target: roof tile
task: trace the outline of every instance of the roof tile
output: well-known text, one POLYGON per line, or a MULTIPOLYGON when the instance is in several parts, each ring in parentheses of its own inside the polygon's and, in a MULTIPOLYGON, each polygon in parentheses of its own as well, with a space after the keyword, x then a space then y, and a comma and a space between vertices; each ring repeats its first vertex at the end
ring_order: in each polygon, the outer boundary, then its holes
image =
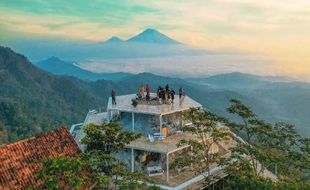
POLYGON ((37 186, 41 183, 36 179, 36 175, 42 167, 42 165, 39 161, 44 158, 53 158, 63 156, 75 156, 81 153, 80 150, 68 130, 64 126, 62 128, 48 132, 38 137, 33 137, 10 144, 2 146, 0 146, 0 189, 10 189, 10 190, 14 189, 18 190, 25 189, 30 186, 37 186))

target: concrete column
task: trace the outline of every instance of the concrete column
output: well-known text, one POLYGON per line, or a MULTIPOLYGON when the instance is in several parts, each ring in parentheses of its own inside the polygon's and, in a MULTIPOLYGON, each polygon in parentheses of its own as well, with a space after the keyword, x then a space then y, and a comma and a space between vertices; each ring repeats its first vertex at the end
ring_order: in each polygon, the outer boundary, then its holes
POLYGON ((162 115, 160 115, 159 118, 160 132, 162 131, 162 123, 163 125, 162 119, 162 115))
POLYGON ((133 174, 134 170, 134 150, 135 149, 131 148, 131 171, 133 174))
POLYGON ((191 159, 190 157, 191 161, 191 166, 190 166, 192 170, 193 168, 193 162, 192 164, 193 156, 193 146, 190 147, 191 153, 190 152, 191 159))
POLYGON ((181 126, 184 127, 184 121, 183 110, 181 113, 181 126))
POLYGON ((168 183, 169 180, 169 153, 167 153, 166 156, 166 179, 168 183))
POLYGON ((134 112, 132 112, 132 132, 135 132, 135 123, 134 116, 134 112))
MULTIPOLYGON (((212 155, 213 155, 214 147, 213 148, 214 143, 213 142, 213 138, 211 138, 211 144, 212 142, 211 149, 212 155)), ((212 157, 213 157, 213 156, 212 156, 212 157)))
POLYGON ((111 121, 112 119, 112 115, 111 110, 108 110, 108 120, 111 121))

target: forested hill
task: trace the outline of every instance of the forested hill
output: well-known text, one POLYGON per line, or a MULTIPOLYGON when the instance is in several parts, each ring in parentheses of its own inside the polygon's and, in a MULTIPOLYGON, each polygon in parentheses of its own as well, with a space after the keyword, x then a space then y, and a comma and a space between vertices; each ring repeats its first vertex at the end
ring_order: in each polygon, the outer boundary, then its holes
POLYGON ((73 77, 63 76, 55 76, 46 72, 42 71, 34 66, 22 55, 16 53, 8 48, 0 47, 0 144, 15 141, 57 127, 83 121, 88 110, 106 105, 111 89, 115 89, 118 95, 137 92, 141 84, 149 83, 154 90, 159 85, 164 85, 168 83, 176 90, 181 86, 185 88, 190 96, 211 108, 213 110, 224 110, 228 104, 227 96, 221 94, 229 94, 229 97, 241 97, 237 94, 232 92, 211 92, 206 88, 202 89, 183 80, 159 76, 148 73, 144 73, 128 77, 121 81, 117 82, 102 80, 94 82, 87 82, 73 77), (212 98, 218 98, 213 101, 212 98), (217 103, 221 104, 220 108, 217 103))
POLYGON ((187 79, 185 80, 160 76, 149 73, 143 73, 126 77, 120 81, 100 80, 93 82, 89 82, 69 76, 55 76, 39 69, 34 66, 22 55, 16 53, 8 48, 0 47, 0 144, 17 140, 54 128, 58 127, 63 124, 68 125, 83 121, 88 110, 94 108, 105 106, 110 95, 111 89, 115 89, 118 95, 137 92, 139 87, 143 84, 149 83, 154 91, 158 85, 163 85, 168 84, 176 90, 181 86, 186 90, 186 94, 190 96, 211 111, 226 117, 232 117, 225 111, 229 104, 229 99, 235 98, 239 99, 254 110, 261 118, 269 122, 282 121, 288 122, 296 125, 297 130, 304 135, 310 135, 309 125, 310 103, 310 85, 306 83, 290 82, 278 82, 284 79, 277 79, 276 82, 238 73, 214 76, 214 77, 199 79, 187 79))
POLYGON ((68 77, 58 76, 54 76, 42 71, 35 67, 22 55, 15 53, 10 48, 0 47, 0 144, 13 141, 45 131, 63 124, 68 124, 72 122, 81 121, 90 106, 102 104, 99 100, 85 89, 80 87, 80 83, 85 83, 80 80, 68 77))

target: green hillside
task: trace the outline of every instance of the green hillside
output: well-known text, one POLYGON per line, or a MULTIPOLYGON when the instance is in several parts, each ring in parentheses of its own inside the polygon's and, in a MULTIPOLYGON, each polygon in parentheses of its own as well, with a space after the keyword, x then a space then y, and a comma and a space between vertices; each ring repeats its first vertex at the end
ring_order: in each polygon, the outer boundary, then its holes
POLYGON ((80 87, 77 83, 83 83, 82 81, 68 77, 54 76, 40 70, 33 66, 24 56, 15 53, 9 48, 0 47, 0 137, 0 142, 10 142, 36 134, 58 126, 82 120, 87 110, 91 105, 100 104, 99 100, 86 90, 80 87))
POLYGON ((261 117, 270 122, 281 121, 285 121, 296 125, 297 130, 304 135, 310 135, 309 125, 310 105, 310 85, 306 83, 294 82, 275 82, 271 80, 266 80, 257 76, 251 76, 238 73, 214 76, 209 78, 184 80, 180 79, 160 76, 149 73, 144 73, 128 76, 119 81, 101 80, 90 82, 72 77, 64 76, 55 76, 40 70, 34 66, 23 56, 14 52, 8 48, 0 47, 0 143, 10 142, 43 132, 61 125, 69 125, 83 121, 88 110, 100 107, 105 107, 109 96, 110 96, 111 89, 115 89, 118 95, 138 92, 138 88, 143 84, 150 84, 153 91, 155 91, 158 85, 162 85, 169 84, 177 92, 179 87, 183 87, 187 94, 211 111, 227 117, 232 117, 226 111, 230 99, 235 98, 239 99, 249 106, 261 117), (249 80, 244 83, 243 80, 249 80))

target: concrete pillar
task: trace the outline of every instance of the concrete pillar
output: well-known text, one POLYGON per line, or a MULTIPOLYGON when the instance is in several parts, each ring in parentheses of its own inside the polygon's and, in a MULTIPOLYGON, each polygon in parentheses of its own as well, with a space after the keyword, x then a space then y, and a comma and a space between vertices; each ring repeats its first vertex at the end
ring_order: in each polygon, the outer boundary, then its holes
POLYGON ((162 123, 163 125, 162 119, 162 115, 160 115, 159 118, 160 132, 162 131, 162 123))
POLYGON ((193 156, 193 146, 190 146, 190 151, 192 152, 190 152, 191 166, 190 166, 192 170, 193 168, 193 162, 192 164, 193 156))
POLYGON ((168 183, 169 180, 169 153, 167 153, 166 156, 166 179, 168 183))
POLYGON ((184 121, 183 110, 181 113, 181 126, 184 127, 184 121))
POLYGON ((111 121, 112 119, 112 115, 111 110, 108 110, 108 120, 111 121))
POLYGON ((135 132, 135 123, 134 116, 134 112, 132 112, 132 132, 135 132))
MULTIPOLYGON (((211 144, 212 142, 211 147, 211 151, 213 155, 213 153, 214 149, 213 144, 214 146, 213 139, 212 137, 211 139, 211 144)), ((214 156, 212 156, 212 157, 213 157, 214 156)))
POLYGON ((135 149, 131 148, 131 171, 133 174, 134 170, 134 150, 135 149))

